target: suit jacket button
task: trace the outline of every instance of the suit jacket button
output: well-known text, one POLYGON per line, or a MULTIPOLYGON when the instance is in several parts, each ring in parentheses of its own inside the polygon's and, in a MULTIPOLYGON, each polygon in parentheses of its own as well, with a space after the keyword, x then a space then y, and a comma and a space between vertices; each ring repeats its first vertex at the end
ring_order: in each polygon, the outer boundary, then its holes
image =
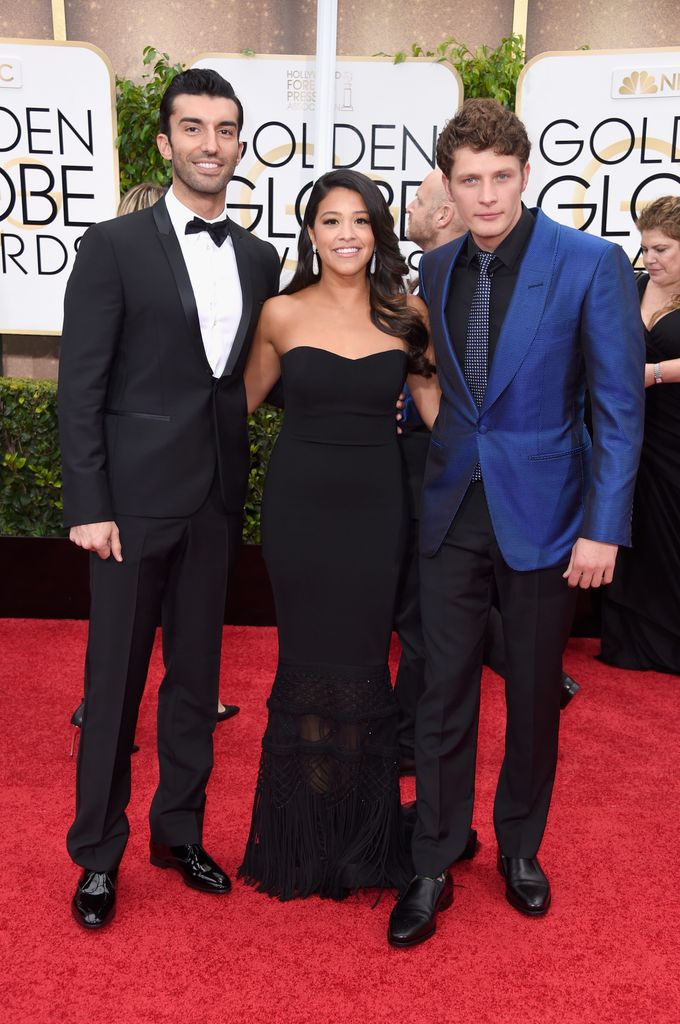
POLYGON ((481 424, 478 429, 479 434, 486 434, 489 428, 486 425, 482 424, 481 424))

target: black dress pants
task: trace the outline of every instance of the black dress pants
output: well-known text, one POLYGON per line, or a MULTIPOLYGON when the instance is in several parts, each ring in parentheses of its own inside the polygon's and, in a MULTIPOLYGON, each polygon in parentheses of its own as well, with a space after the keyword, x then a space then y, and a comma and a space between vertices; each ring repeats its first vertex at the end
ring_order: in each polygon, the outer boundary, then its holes
POLYGON ((565 566, 520 573, 506 564, 497 545, 481 482, 471 484, 444 542, 434 558, 421 557, 421 608, 427 660, 424 691, 418 706, 416 728, 417 821, 412 845, 416 873, 435 877, 457 859, 465 847, 472 822, 481 675, 485 633, 495 586, 503 625, 506 659, 506 719, 505 754, 499 777, 494 808, 494 824, 499 847, 506 856, 530 858, 536 855, 544 832, 556 770, 560 708, 561 662, 577 596, 562 577, 565 566))
POLYGON ((150 810, 151 839, 171 845, 201 841, 206 786, 213 763, 212 736, 215 727, 230 535, 233 539, 235 517, 227 516, 216 483, 201 508, 190 517, 158 519, 124 516, 117 518, 121 538, 123 563, 90 555, 91 609, 85 672, 85 709, 78 757, 75 819, 68 834, 67 847, 74 862, 97 872, 114 870, 122 858, 130 829, 125 811, 130 798, 131 750, 157 624, 162 625, 165 674, 158 694, 158 738, 159 782, 150 810))
POLYGON ((406 756, 414 756, 416 707, 424 685, 425 657, 420 608, 419 551, 419 535, 420 525, 418 516, 426 462, 430 444, 430 432, 423 426, 406 430, 399 440, 406 477, 410 515, 408 537, 396 605, 394 626, 398 635, 402 650, 393 690, 399 706, 399 747, 406 756))
POLYGON ((395 614, 395 628, 401 644, 401 654, 393 690, 399 706, 399 748, 405 755, 412 755, 415 744, 415 725, 417 704, 422 691, 425 671, 425 658, 420 609, 420 591, 418 546, 419 520, 410 519, 407 547, 395 614))

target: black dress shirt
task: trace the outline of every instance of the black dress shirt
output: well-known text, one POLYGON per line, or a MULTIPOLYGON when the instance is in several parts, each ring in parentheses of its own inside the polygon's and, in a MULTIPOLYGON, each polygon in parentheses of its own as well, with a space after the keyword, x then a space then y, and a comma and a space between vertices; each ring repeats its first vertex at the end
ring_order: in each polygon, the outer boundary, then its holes
MULTIPOLYGON (((490 268, 491 286, 489 324, 488 368, 490 369, 500 333, 512 296, 525 250, 534 227, 534 215, 523 205, 519 221, 494 252, 496 259, 490 268)), ((470 310, 479 274, 479 266, 474 257, 480 249, 470 233, 453 270, 450 290, 446 306, 446 320, 456 355, 462 368, 464 368, 467 327, 470 310)))

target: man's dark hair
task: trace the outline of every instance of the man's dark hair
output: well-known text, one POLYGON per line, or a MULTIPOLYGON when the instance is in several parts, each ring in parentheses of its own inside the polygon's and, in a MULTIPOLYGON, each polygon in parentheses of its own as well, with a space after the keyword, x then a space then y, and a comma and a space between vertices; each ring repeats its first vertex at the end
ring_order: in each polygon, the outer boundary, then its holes
POLYGON ((193 95, 204 95, 225 98, 234 102, 238 111, 237 123, 239 136, 243 126, 243 108, 230 83, 214 70, 210 69, 189 69, 176 75, 167 88, 162 98, 159 111, 160 133, 170 138, 170 117, 172 113, 175 97, 182 94, 193 95))
POLYGON ((457 148, 467 147, 477 152, 490 149, 499 155, 517 157, 523 167, 529 158, 531 146, 524 124, 516 115, 495 100, 488 98, 474 98, 465 102, 456 114, 446 125, 439 137, 437 145, 437 164, 445 176, 449 179, 457 148))

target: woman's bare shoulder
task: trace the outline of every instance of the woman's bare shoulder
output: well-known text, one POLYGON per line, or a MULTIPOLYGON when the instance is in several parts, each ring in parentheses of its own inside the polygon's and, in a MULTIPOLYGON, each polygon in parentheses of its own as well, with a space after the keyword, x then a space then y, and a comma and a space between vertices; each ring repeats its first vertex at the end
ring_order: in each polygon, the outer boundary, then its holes
POLYGON ((277 335, 290 319, 294 307, 291 303, 291 296, 283 295, 277 295, 266 300, 262 307, 259 319, 258 328, 260 332, 268 336, 277 335))
POLYGON ((262 316, 266 318, 267 322, 274 323, 284 323, 299 310, 306 300, 305 295, 306 289, 292 294, 280 294, 271 298, 266 300, 262 308, 262 316))
POLYGON ((408 293, 406 297, 407 305, 413 310, 419 314, 425 324, 429 324, 429 319, 427 306, 421 297, 412 293, 408 293))
POLYGON ((409 292, 406 296, 407 305, 425 316, 427 311, 427 307, 423 299, 417 295, 409 292))

